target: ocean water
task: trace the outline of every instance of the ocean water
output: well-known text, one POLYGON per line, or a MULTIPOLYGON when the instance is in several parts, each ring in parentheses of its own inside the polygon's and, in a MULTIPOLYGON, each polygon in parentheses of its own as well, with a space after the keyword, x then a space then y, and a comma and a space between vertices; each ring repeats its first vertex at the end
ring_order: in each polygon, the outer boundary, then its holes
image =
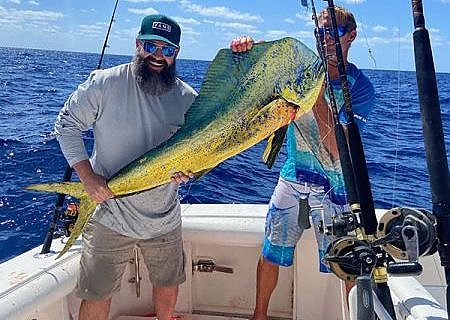
MULTIPOLYGON (((51 194, 40 194, 24 191, 23 187, 33 183, 61 180, 65 169, 66 163, 52 134, 52 129, 57 113, 70 93, 87 78, 89 72, 97 66, 99 55, 94 54, 7 48, 0 48, 1 69, 0 74, 0 262, 8 259, 41 244, 51 221, 56 196, 51 194)), ((419 107, 417 99, 415 73, 402 71, 364 70, 374 84, 377 94, 376 106, 362 135, 375 204, 376 208, 390 208, 401 205, 431 209, 431 197, 425 159, 419 107)), ((267 169, 260 159, 265 145, 263 141, 254 147, 224 162, 200 179, 183 186, 180 195, 183 203, 267 203, 278 178, 278 173, 286 155, 283 149, 272 171, 267 169)), ((178 60, 178 76, 199 91, 209 61, 178 60)), ((444 129, 445 134, 450 133, 450 74, 437 74, 444 129)), ((103 61, 103 68, 130 61, 131 57, 106 55, 103 61)), ((92 145, 92 137, 86 134, 86 144, 89 149, 92 145)))

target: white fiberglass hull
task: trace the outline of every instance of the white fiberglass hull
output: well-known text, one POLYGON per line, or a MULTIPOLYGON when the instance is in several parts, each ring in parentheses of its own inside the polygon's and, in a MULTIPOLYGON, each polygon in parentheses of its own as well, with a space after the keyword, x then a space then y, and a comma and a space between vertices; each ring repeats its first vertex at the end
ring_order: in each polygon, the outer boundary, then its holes
MULTIPOLYGON (((176 311, 185 318, 198 320, 249 317, 254 307, 256 267, 264 232, 266 205, 183 205, 183 232, 187 280, 180 288, 176 311), (219 266, 232 269, 234 273, 193 271, 198 261, 211 259, 219 266)), ((55 261, 56 253, 64 247, 59 238, 52 245, 53 253, 45 256, 39 255, 40 247, 31 250, 0 265, 0 319, 55 319, 60 320, 77 319, 80 300, 73 295, 79 264, 80 240, 61 258, 55 261)), ((354 312, 347 312, 341 281, 331 274, 322 274, 318 272, 317 248, 312 229, 306 231, 297 249, 294 268, 281 268, 279 283, 271 300, 269 315, 273 317, 289 319, 355 319, 354 312)), ((438 255, 421 259, 425 271, 416 281, 413 277, 390 278, 389 285, 396 310, 402 319, 446 319, 444 278, 438 255)), ((122 282, 121 290, 113 298, 110 319, 148 319, 153 313, 151 302, 151 286, 144 266, 140 264, 140 298, 136 297, 136 284, 129 279, 136 278, 135 264, 130 263, 122 282)))

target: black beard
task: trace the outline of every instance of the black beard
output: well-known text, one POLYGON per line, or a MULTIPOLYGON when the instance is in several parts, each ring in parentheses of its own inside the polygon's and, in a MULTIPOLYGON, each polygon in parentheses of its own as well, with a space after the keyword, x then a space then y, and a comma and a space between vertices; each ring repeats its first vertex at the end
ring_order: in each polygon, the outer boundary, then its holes
MULTIPOLYGON (((136 53, 133 59, 132 64, 132 68, 135 79, 142 90, 147 94, 158 96, 160 96, 169 91, 174 85, 176 81, 176 66, 175 59, 171 66, 166 65, 162 71, 158 73, 153 71, 149 69, 146 60, 142 56, 136 53)), ((151 60, 151 57, 146 58, 151 60)))

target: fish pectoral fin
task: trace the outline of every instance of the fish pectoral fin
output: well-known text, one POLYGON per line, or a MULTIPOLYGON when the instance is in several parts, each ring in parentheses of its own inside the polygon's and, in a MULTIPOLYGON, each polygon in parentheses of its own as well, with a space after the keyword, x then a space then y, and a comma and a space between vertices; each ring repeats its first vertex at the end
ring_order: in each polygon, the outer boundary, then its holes
POLYGON ((268 103, 255 114, 252 116, 251 123, 260 124, 261 121, 266 122, 269 115, 272 119, 268 121, 279 121, 279 126, 280 128, 282 123, 287 124, 298 117, 298 111, 302 108, 288 101, 282 97, 276 97, 268 103))
POLYGON ((284 126, 277 130, 268 138, 266 147, 263 153, 262 157, 264 162, 267 166, 270 170, 271 169, 274 163, 283 143, 285 138, 288 126, 284 126))

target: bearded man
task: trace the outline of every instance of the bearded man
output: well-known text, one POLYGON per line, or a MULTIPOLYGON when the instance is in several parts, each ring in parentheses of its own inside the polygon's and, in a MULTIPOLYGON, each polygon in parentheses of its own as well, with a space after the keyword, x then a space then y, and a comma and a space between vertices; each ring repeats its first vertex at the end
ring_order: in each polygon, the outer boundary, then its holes
POLYGON ((173 182, 154 189, 116 199, 105 182, 122 168, 146 152, 169 139, 184 122, 184 116, 197 95, 194 89, 176 77, 176 66, 175 61, 180 49, 181 29, 175 21, 163 15, 150 15, 143 19, 136 41, 136 53, 132 62, 107 69, 93 71, 87 80, 72 93, 59 114, 55 124, 55 132, 64 156, 77 173, 87 192, 99 204, 83 233, 83 242, 79 276, 77 282, 77 295, 82 299, 78 319, 108 319, 112 294, 120 289, 120 283, 126 265, 133 256, 133 248, 140 248, 153 288, 153 302, 158 320, 171 319, 175 307, 179 284, 185 281, 185 275, 181 229, 181 210, 177 195, 178 183, 189 180, 189 173, 174 173, 173 182), (91 157, 87 153, 82 138, 82 131, 93 129, 94 145, 91 157))

